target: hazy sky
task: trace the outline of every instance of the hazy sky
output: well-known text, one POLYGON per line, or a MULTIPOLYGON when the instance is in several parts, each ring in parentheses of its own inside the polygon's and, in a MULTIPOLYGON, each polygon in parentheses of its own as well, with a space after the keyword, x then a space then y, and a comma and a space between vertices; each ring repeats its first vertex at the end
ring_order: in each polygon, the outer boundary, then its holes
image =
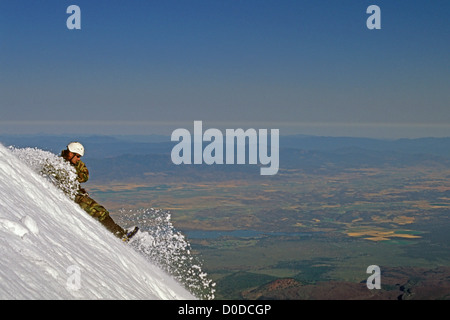
POLYGON ((177 128, 193 129, 193 120, 202 120, 205 128, 279 128, 282 135, 291 133, 388 137, 450 136, 450 1, 446 0, 339 0, 96 0, 83 1, 78 0, 0 0, 0 133, 114 133, 125 134, 170 133, 177 128), (381 30, 370 30, 366 27, 367 7, 374 4, 381 8, 381 30), (81 8, 81 30, 68 30, 66 8, 73 3, 81 8))

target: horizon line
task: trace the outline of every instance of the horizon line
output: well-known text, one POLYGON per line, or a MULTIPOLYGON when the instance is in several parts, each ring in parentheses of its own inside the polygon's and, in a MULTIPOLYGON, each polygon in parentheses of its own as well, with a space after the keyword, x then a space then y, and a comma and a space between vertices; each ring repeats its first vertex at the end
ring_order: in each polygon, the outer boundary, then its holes
MULTIPOLYGON (((205 130, 210 128, 227 129, 247 129, 251 128, 262 129, 280 129, 280 136, 297 135, 340 137, 352 137, 382 139, 387 139, 391 140, 405 138, 409 139, 434 137, 438 138, 450 137, 450 123, 400 122, 325 122, 313 121, 309 122, 301 121, 268 121, 258 120, 250 121, 202 120, 205 130)), ((0 134, 8 135, 110 135, 130 136, 135 135, 143 136, 154 135, 170 135, 175 129, 182 128, 193 129, 194 122, 199 120, 185 121, 141 121, 119 120, 60 121, 54 120, 0 120, 0 134)))

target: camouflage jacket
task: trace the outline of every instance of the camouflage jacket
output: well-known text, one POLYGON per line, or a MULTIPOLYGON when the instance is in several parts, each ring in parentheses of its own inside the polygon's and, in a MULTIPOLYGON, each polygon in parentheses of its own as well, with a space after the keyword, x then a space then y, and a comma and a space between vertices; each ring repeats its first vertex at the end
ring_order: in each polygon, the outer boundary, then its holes
POLYGON ((89 178, 89 172, 87 168, 84 163, 80 160, 75 166, 78 177, 78 181, 81 183, 87 182, 89 178))
MULTIPOLYGON (((83 162, 80 159, 76 165, 75 165, 71 163, 75 168, 78 176, 78 182, 83 183, 88 181, 89 177, 89 172, 87 168, 83 162)), ((61 154, 61 155, 65 160, 69 161, 68 156, 67 158, 68 154, 67 150, 63 150, 61 154)))

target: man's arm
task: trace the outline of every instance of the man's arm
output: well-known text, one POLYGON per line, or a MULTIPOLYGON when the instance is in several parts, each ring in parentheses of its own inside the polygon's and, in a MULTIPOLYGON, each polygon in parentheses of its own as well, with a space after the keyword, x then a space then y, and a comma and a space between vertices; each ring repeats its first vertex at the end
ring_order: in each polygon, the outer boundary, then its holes
POLYGON ((76 169, 78 177, 78 181, 81 183, 87 182, 89 178, 89 172, 87 168, 83 162, 81 161, 79 161, 75 167, 76 167, 76 169))

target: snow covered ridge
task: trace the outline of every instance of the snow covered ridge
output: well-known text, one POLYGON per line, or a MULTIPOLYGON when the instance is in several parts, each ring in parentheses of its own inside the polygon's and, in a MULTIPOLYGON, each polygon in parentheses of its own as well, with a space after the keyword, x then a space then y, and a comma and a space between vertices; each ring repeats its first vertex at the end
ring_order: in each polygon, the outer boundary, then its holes
MULTIPOLYGON (((15 156, 12 151, 0 145, 0 299, 195 299, 195 297, 172 277, 150 262, 128 245, 120 241, 89 216, 54 185, 35 172, 27 165, 15 156)), ((31 149, 30 160, 34 157, 31 149)))

